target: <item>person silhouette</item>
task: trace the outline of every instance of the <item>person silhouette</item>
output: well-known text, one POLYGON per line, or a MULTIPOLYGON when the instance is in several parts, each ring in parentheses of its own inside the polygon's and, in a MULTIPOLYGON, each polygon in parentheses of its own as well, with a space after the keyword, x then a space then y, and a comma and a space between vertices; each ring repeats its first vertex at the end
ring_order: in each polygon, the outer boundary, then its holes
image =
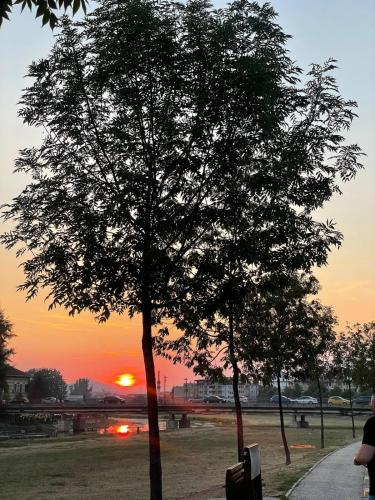
POLYGON ((372 411, 374 415, 367 420, 364 426, 362 444, 354 458, 354 464, 367 466, 370 485, 368 500, 375 500, 375 390, 373 387, 373 392, 371 402, 372 411))

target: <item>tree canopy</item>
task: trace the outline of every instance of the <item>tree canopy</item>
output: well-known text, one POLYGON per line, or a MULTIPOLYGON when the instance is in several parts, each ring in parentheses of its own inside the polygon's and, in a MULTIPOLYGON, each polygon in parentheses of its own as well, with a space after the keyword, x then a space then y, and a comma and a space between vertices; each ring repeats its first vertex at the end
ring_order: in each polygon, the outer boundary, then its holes
POLYGON ((30 399, 40 399, 50 397, 54 397, 61 401, 63 401, 66 395, 67 389, 67 385, 59 371, 55 369, 44 368, 42 369, 32 369, 28 371, 28 374, 32 376, 28 388, 28 395, 30 399))
POLYGON ((104 322, 112 312, 142 313, 142 343, 148 391, 151 499, 161 500, 161 471, 152 327, 178 315, 180 304, 185 304, 207 285, 215 255, 229 255, 232 248, 247 273, 267 262, 267 271, 289 272, 290 268, 309 270, 312 264, 324 265, 330 247, 342 241, 332 222, 316 222, 311 215, 339 190, 339 181, 353 178, 359 166, 360 147, 346 144, 343 133, 350 127, 356 103, 342 98, 331 74, 335 67, 334 61, 312 66, 305 86, 299 80, 301 71, 288 56, 286 45, 288 37, 275 21, 276 13, 270 5, 237 0, 224 9, 214 10, 206 0, 193 0, 185 4, 144 0, 102 0, 95 11, 78 24, 63 17, 56 43, 47 58, 31 64, 28 75, 34 82, 24 91, 20 113, 26 124, 43 128, 45 133, 42 145, 22 150, 16 164, 18 171, 28 173, 33 180, 5 210, 5 219, 15 219, 15 227, 1 239, 8 248, 17 247, 26 279, 21 287, 31 299, 42 289, 48 290, 49 307, 64 306, 72 314, 88 309, 104 322))
POLYGON ((0 400, 3 392, 7 390, 6 379, 6 371, 7 363, 10 357, 15 351, 9 346, 9 342, 14 336, 12 323, 7 319, 3 311, 0 309, 0 400))
POLYGON ((92 391, 92 387, 90 384, 90 380, 86 378, 80 378, 75 381, 74 384, 70 385, 69 390, 71 395, 80 395, 84 397, 84 399, 89 398, 91 395, 92 391))
POLYGON ((347 385, 350 383, 362 390, 367 390, 375 386, 375 322, 362 323, 364 324, 357 323, 353 325, 347 325, 346 331, 340 332, 336 343, 333 360, 334 362, 333 370, 336 377, 347 385))

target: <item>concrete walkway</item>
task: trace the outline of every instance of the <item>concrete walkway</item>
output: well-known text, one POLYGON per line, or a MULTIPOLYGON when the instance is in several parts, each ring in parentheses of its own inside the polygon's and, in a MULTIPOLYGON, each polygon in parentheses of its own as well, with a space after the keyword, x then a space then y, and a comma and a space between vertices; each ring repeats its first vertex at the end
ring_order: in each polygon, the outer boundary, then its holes
POLYGON ((365 469, 364 467, 353 465, 353 458, 361 443, 357 442, 341 449, 324 458, 319 464, 301 480, 288 496, 289 499, 294 500, 357 500, 363 498, 363 489, 365 469))

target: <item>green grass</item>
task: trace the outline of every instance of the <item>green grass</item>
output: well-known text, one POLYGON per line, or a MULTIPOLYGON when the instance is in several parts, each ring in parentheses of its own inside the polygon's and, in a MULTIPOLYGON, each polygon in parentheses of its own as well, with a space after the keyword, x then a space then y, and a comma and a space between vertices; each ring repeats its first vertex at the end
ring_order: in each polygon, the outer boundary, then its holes
MULTIPOLYGON (((117 500, 121 498, 129 500, 148 500, 148 446, 146 433, 122 438, 116 436, 106 437, 83 436, 22 442, 18 441, 0 442, 0 496, 2 500, 44 500, 48 499, 91 500, 117 500)), ((231 415, 199 416, 200 420, 208 420, 215 423, 215 427, 205 427, 162 433, 162 451, 165 500, 208 498, 198 493, 209 489, 217 493, 208 496, 224 496, 222 487, 226 468, 236 462, 236 443, 234 419, 231 415)), ((276 416, 245 416, 245 440, 247 444, 258 442, 261 447, 264 494, 278 496, 283 495, 303 473, 326 453, 351 441, 350 420, 345 417, 327 417, 326 448, 323 453, 319 448, 319 435, 318 418, 309 418, 312 425, 309 429, 286 428, 289 445, 302 443, 316 446, 311 449, 292 449, 292 465, 287 468, 284 464, 285 459, 276 416)), ((358 421, 359 434, 364 420, 358 421)))

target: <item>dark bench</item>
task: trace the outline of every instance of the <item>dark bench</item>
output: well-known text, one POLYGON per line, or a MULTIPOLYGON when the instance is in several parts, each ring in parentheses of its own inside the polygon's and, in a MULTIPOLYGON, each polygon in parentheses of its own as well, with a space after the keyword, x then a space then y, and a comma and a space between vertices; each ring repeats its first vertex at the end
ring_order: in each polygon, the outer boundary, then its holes
POLYGON ((253 444, 244 448, 244 461, 237 464, 227 469, 226 474, 226 500, 262 500, 262 488, 261 471, 260 450, 258 444, 253 444))

